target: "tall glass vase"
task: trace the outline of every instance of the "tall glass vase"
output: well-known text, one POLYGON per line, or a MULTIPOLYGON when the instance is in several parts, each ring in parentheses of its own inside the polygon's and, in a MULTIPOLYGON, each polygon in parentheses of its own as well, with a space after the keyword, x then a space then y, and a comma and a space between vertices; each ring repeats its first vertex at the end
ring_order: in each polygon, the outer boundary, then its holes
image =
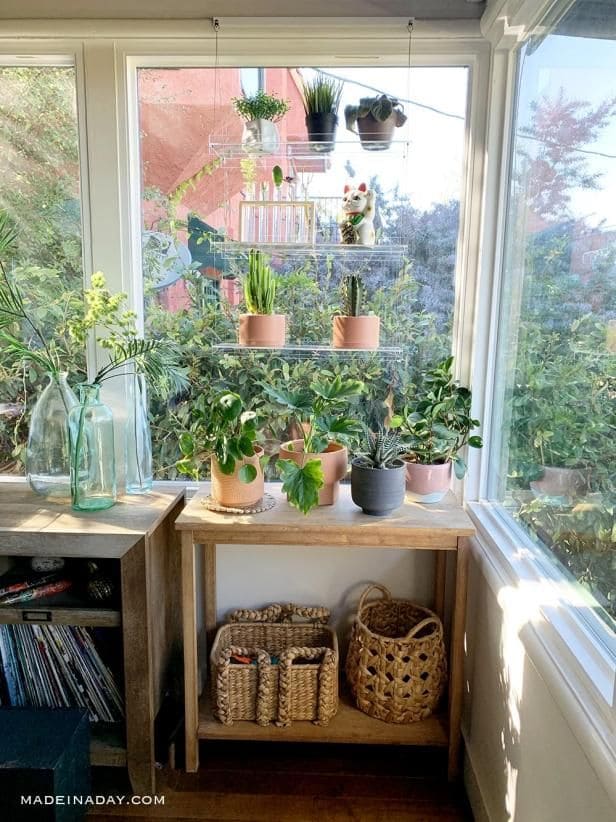
POLYGON ((125 442, 126 492, 130 494, 148 494, 152 489, 153 481, 151 433, 148 416, 146 388, 143 374, 135 374, 128 378, 128 409, 126 425, 125 442))
POLYGON ((44 496, 58 500, 69 500, 71 496, 70 479, 70 465, 71 461, 69 437, 69 413, 79 402, 67 382, 67 373, 48 373, 48 382, 35 404, 31 415, 26 452, 26 468, 28 481, 33 491, 44 496))
POLYGON ((82 384, 78 386, 79 392, 79 405, 72 409, 69 415, 69 425, 71 452, 71 500, 73 509, 85 511, 94 511, 109 508, 116 502, 116 482, 113 421, 112 411, 100 400, 100 386, 93 384, 82 384))

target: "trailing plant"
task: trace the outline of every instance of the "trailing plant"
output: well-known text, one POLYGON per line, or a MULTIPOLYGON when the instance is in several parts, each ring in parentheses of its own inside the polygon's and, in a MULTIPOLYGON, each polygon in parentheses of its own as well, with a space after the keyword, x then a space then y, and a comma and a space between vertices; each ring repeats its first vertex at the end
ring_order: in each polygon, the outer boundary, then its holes
POLYGON ((274 95, 268 95, 263 90, 259 90, 256 94, 246 97, 233 98, 232 102, 237 114, 247 121, 251 121, 261 119, 269 120, 275 122, 279 120, 286 114, 289 109, 289 105, 288 101, 279 99, 274 95))
POLYGON ((398 431, 379 426, 379 428, 375 431, 365 427, 362 440, 356 452, 355 462, 363 467, 383 470, 396 467, 400 464, 399 459, 400 455, 406 452, 407 448, 398 431))
POLYGON ((337 114, 344 83, 319 74, 313 81, 302 81, 301 90, 302 99, 306 115, 321 113, 330 113, 337 114))
POLYGON ((393 424, 401 428, 404 434, 410 461, 422 464, 441 464, 452 460, 456 476, 461 479, 466 471, 466 464, 459 452, 467 444, 475 448, 482 448, 482 437, 469 433, 481 423, 471 417, 472 392, 454 380, 452 371, 453 357, 449 357, 427 373, 424 379, 424 387, 419 397, 410 405, 405 406, 403 416, 395 418, 393 424))
POLYGON ((243 285, 246 308, 250 314, 269 315, 274 312, 274 303, 277 285, 277 278, 269 264, 269 258, 261 250, 251 249, 249 253, 249 269, 243 285))
POLYGON ((318 504, 318 492, 323 485, 323 471, 319 460, 309 459, 309 455, 323 453, 332 441, 347 442, 361 431, 361 425, 357 420, 346 415, 350 402, 360 396, 365 390, 363 382, 356 380, 345 380, 338 375, 328 380, 313 380, 308 387, 292 391, 266 384, 262 386, 268 397, 292 413, 298 427, 302 432, 302 439, 304 458, 302 466, 290 460, 279 460, 277 464, 283 479, 283 490, 287 493, 289 501, 305 514, 318 504))
POLYGON ((358 274, 346 274, 343 279, 341 284, 342 300, 342 312, 343 316, 354 317, 360 316, 364 300, 365 288, 362 277, 358 274))
MULTIPOLYGON (((198 480, 202 472, 203 463, 215 458, 222 473, 231 476, 236 468, 236 463, 244 458, 253 456, 256 437, 256 416, 253 411, 243 410, 243 401, 237 393, 224 391, 211 398, 207 393, 200 394, 191 407, 189 428, 181 433, 178 441, 182 457, 176 464, 178 471, 182 474, 198 480)), ((257 470, 254 465, 246 464, 240 468, 238 475, 241 482, 250 483, 257 477, 257 470)))
POLYGON ((379 122, 383 122, 393 115, 395 118, 395 127, 401 127, 407 120, 402 104, 395 98, 385 94, 374 97, 362 97, 357 105, 347 105, 344 112, 347 130, 354 131, 358 119, 366 117, 370 115, 379 122))

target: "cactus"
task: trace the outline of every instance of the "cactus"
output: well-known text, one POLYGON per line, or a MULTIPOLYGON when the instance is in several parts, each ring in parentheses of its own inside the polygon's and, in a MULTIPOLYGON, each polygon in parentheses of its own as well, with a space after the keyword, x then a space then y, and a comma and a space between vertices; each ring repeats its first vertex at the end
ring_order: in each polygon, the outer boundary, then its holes
POLYGON ((252 314, 267 315, 274 313, 274 304, 277 282, 276 277, 269 264, 269 258, 259 250, 251 249, 249 253, 249 271, 244 280, 244 297, 248 313, 252 314))
POLYGON ((359 274, 348 274, 342 280, 343 314, 344 316, 355 317, 359 316, 361 312, 364 298, 364 293, 365 289, 363 281, 359 274))

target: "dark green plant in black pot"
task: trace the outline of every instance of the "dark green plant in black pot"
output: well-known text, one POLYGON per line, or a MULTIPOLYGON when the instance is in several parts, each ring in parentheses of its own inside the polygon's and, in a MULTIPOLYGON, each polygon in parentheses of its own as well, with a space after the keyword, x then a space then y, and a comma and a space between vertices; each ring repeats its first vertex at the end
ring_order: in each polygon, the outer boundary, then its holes
POLYGON ((305 120, 309 139, 312 144, 313 150, 326 153, 333 149, 335 133, 338 122, 338 110, 343 87, 343 83, 318 74, 314 80, 306 82, 302 81, 301 93, 306 115, 305 120))
POLYGON ((367 514, 374 516, 386 516, 403 504, 405 495, 405 483, 406 467, 400 456, 406 449, 398 432, 381 427, 376 432, 366 429, 360 448, 352 462, 351 483, 352 500, 367 514))
POLYGON ((345 119, 347 129, 359 134, 362 147, 367 150, 384 150, 389 148, 393 137, 394 129, 403 126, 407 119, 401 103, 395 98, 384 94, 379 96, 361 98, 357 105, 348 105, 345 109, 345 119))

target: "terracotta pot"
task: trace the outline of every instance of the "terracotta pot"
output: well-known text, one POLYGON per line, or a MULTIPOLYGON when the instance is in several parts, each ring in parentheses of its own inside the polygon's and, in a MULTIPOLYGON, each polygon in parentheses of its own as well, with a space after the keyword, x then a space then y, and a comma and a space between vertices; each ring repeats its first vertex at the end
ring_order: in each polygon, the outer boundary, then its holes
POLYGON ((211 461, 211 494, 215 501, 224 506, 233 507, 252 507, 257 505, 263 497, 264 491, 264 478, 259 459, 264 453, 260 446, 254 446, 254 456, 245 458, 236 461, 236 466, 233 474, 227 475, 222 473, 215 457, 211 461), (239 478, 239 471, 244 464, 253 464, 257 471, 257 477, 250 483, 244 483, 239 478))
POLYGON ((451 460, 445 463, 428 465, 413 463, 405 460, 406 464, 406 487, 408 496, 414 501, 430 504, 438 502, 446 495, 450 487, 452 472, 452 465, 451 460))
POLYGON ((375 151, 388 149, 391 143, 398 118, 396 112, 394 112, 384 121, 379 121, 370 113, 363 117, 357 118, 357 130, 360 136, 360 139, 363 149, 375 151))
POLYGON ((248 346, 261 347, 272 347, 279 348, 284 347, 286 340, 286 316, 278 314, 265 315, 251 314, 241 314, 239 324, 239 344, 248 346))
POLYGON ((556 504, 567 504, 573 499, 580 496, 588 487, 588 477, 583 469, 544 466, 542 479, 530 482, 530 487, 536 497, 540 499, 550 499, 556 504))
POLYGON ((341 349, 375 349, 379 348, 380 318, 374 315, 346 316, 337 315, 333 317, 333 347, 341 349))
POLYGON ((300 465, 309 460, 320 460, 323 469, 325 484, 319 493, 319 505, 331 505, 335 503, 339 494, 339 482, 346 476, 348 464, 348 455, 347 448, 338 443, 330 443, 325 452, 317 454, 311 453, 305 454, 303 450, 303 440, 297 439, 283 444, 280 449, 280 459, 289 459, 300 465))

